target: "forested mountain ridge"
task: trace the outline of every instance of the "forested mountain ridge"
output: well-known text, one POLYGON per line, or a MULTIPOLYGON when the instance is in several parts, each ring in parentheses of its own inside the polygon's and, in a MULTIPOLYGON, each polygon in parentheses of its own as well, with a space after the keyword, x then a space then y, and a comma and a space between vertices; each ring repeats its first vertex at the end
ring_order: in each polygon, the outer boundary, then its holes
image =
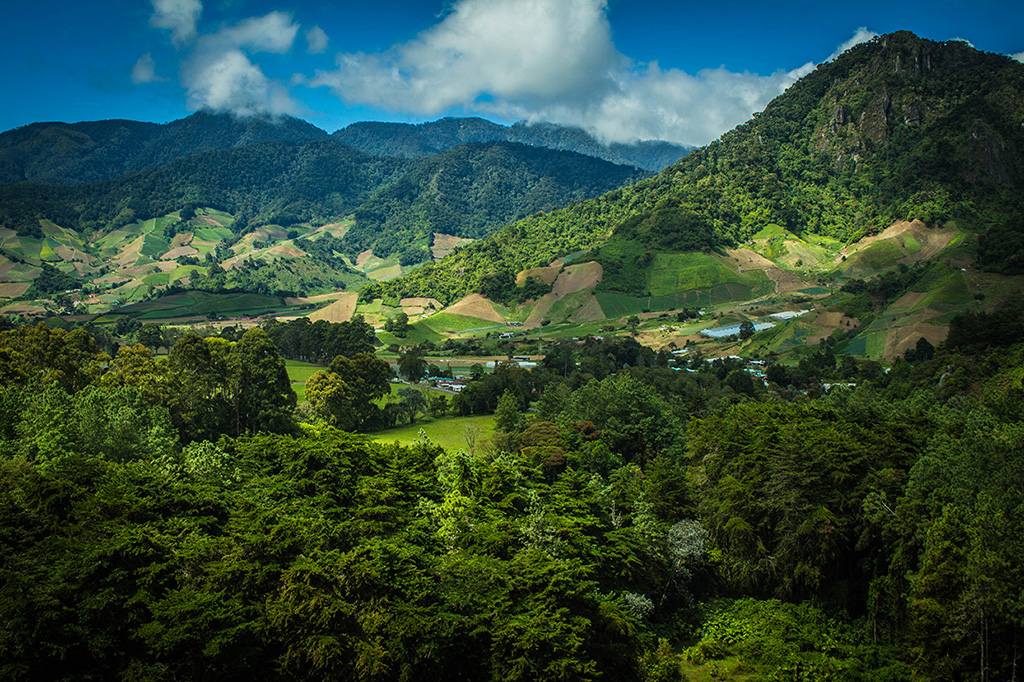
POLYGON ((619 164, 657 171, 675 162, 692 148, 663 141, 653 140, 624 143, 603 144, 582 129, 546 123, 529 124, 521 122, 508 126, 503 126, 478 118, 459 118, 447 117, 436 121, 420 124, 373 122, 354 123, 334 133, 332 137, 346 144, 371 154, 414 158, 434 155, 456 146, 473 142, 514 142, 552 149, 572 151, 619 164))
POLYGON ((415 165, 412 161, 369 156, 328 139, 300 143, 268 142, 231 149, 211 151, 182 158, 157 169, 126 174, 114 180, 65 187, 50 185, 23 184, 0 186, 0 217, 6 227, 19 231, 38 231, 38 220, 45 218, 73 230, 102 232, 142 219, 157 218, 189 205, 213 207, 235 214, 235 230, 244 230, 251 222, 285 224, 307 220, 322 220, 348 214, 382 185, 392 181, 415 165))
POLYGON ((240 117, 201 111, 188 117, 165 124, 158 124, 121 120, 96 121, 69 124, 54 122, 32 124, 0 134, 0 184, 24 182, 65 185, 112 179, 128 172, 154 169, 184 157, 209 151, 248 146, 264 142, 297 142, 326 138, 328 133, 306 122, 290 117, 240 117))
MULTIPOLYGON (((485 242, 470 245, 440 263, 381 286, 381 293, 435 296, 450 301, 497 278, 504 281, 522 269, 546 264, 559 255, 595 248, 614 234, 639 246, 641 252, 709 248, 745 241, 769 225, 780 225, 795 234, 820 234, 845 242, 879 231, 897 220, 919 219, 931 224, 953 220, 973 231, 1002 230, 1016 236, 1024 210, 1023 175, 1024 131, 1020 124, 1024 95, 1024 66, 1002 55, 985 54, 960 41, 937 43, 903 32, 880 37, 852 49, 801 79, 752 119, 646 181, 543 216, 533 216, 503 229, 485 242)), ((1012 256, 998 252, 1005 238, 978 255, 983 263, 996 268, 1012 256)))
POLYGON ((355 249, 372 248, 377 256, 385 257, 417 241, 428 240, 434 232, 475 239, 487 236, 505 224, 534 213, 588 198, 644 178, 649 173, 583 155, 505 142, 488 142, 461 145, 420 161, 409 173, 378 191, 355 212, 355 224, 344 239, 355 249))
POLYGON ((504 224, 529 214, 594 196, 648 175, 643 171, 570 152, 534 148, 512 143, 486 143, 463 146, 423 160, 371 156, 329 139, 300 142, 269 142, 187 156, 153 170, 132 172, 116 179, 72 186, 17 184, 0 186, 0 225, 20 232, 37 234, 40 219, 48 219, 70 229, 103 232, 137 220, 160 217, 186 206, 210 206, 234 214, 236 231, 264 224, 286 225, 302 222, 324 222, 349 215, 359 207, 351 248, 357 252, 375 245, 384 256, 436 231, 471 237, 486 236, 504 224))
POLYGON ((22 183, 69 185, 112 179, 129 172, 155 169, 184 157, 205 152, 249 146, 267 142, 300 142, 330 138, 373 156, 391 156, 414 159, 433 156, 463 144, 485 142, 513 142, 551 149, 576 152, 618 164, 658 171, 688 153, 688 147, 655 140, 624 144, 603 144, 581 129, 548 124, 502 126, 479 118, 447 118, 419 125, 373 122, 355 123, 329 136, 327 132, 297 117, 238 116, 200 111, 185 118, 162 124, 125 120, 107 120, 72 123, 54 122, 35 123, 0 133, 0 184, 22 183))

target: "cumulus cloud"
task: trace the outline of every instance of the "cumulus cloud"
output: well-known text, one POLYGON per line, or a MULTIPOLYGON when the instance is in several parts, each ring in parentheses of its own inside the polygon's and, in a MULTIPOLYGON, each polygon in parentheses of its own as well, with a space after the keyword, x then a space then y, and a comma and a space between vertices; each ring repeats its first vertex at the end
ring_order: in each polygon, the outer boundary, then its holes
POLYGON ((139 57, 132 69, 131 74, 133 84, 143 84, 164 80, 155 74, 155 63, 151 53, 145 53, 139 57))
POLYGON ((203 36, 202 40, 206 47, 230 46, 237 48, 247 48, 253 51, 262 51, 276 53, 284 53, 289 51, 294 43, 299 26, 293 22, 289 14, 276 11, 261 17, 249 18, 233 26, 227 27, 214 34, 203 36))
POLYGON ((1020 62, 1024 63, 1024 52, 1021 52, 1009 55, 1011 58, 1020 62))
POLYGON ((838 46, 836 50, 826 61, 832 61, 843 53, 855 46, 873 39, 879 36, 879 34, 869 30, 865 27, 858 27, 850 39, 838 46))
POLYGON ((243 116, 259 114, 281 115, 298 113, 299 108, 284 86, 268 77, 250 57, 260 52, 285 53, 292 49, 299 27, 287 13, 272 12, 264 16, 250 18, 211 33, 198 36, 181 67, 181 82, 186 90, 188 106, 193 109, 209 109, 243 116))
POLYGON ((226 49, 208 53, 187 63, 183 69, 183 83, 187 89, 188 106, 192 109, 209 109, 222 112, 229 112, 239 116, 250 116, 260 114, 280 115, 296 113, 297 107, 284 86, 272 80, 239 49, 226 49))
POLYGON ((314 26, 304 34, 307 41, 308 47, 307 51, 311 54, 319 54, 325 52, 327 48, 329 40, 327 34, 318 26, 314 26))
POLYGON ((621 58, 613 47, 604 0, 463 0, 455 4, 442 21, 413 40, 381 54, 347 54, 339 56, 337 71, 318 74, 313 83, 329 86, 345 99, 396 109, 407 109, 426 114, 434 114, 481 99, 500 98, 528 102, 549 102, 586 99, 596 91, 606 90, 611 84, 611 73, 621 58))
POLYGON ((196 24, 202 10, 201 0, 151 0, 154 12, 150 19, 150 24, 155 27, 170 30, 172 34, 172 39, 175 44, 181 44, 196 36, 196 24))
MULTIPOLYGON (((705 144, 748 118, 816 65, 812 63, 766 75, 709 68, 692 75, 677 69, 661 69, 657 63, 636 64, 615 49, 608 20, 606 0, 456 0, 438 23, 412 40, 378 54, 352 53, 338 55, 336 70, 318 73, 309 84, 328 87, 344 101, 422 115, 437 115, 455 106, 509 119, 547 121, 586 128, 604 141, 631 141, 639 139, 663 139, 686 144, 705 144)), ((862 28, 835 54, 877 35, 862 28)))

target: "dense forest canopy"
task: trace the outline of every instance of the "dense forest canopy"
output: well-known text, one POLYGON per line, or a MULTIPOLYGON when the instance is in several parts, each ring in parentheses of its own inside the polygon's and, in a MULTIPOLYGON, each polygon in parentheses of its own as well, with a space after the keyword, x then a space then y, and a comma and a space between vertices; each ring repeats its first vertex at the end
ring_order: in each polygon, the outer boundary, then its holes
POLYGON ((947 344, 882 371, 878 364, 837 357, 827 343, 796 365, 754 383, 743 360, 693 358, 684 366, 627 338, 557 343, 534 371, 507 364, 475 380, 457 399, 430 406, 434 413, 496 411, 496 436, 449 452, 423 440, 413 447, 381 446, 330 425, 375 429, 370 398, 387 392, 386 364, 364 353, 359 327, 279 322, 232 339, 183 335, 163 359, 141 345, 123 346, 112 359, 86 330, 25 326, 0 332, 0 535, 0 644, 4 679, 337 679, 678 680, 723 670, 737 657, 758 679, 1009 679, 1021 626, 1024 446, 1024 347, 1012 333, 977 337, 978 329, 1020 330, 1024 315, 1019 309, 957 318, 947 344), (297 410, 273 338, 296 354, 333 347, 344 351, 306 384, 311 406, 297 410), (854 387, 824 392, 825 383, 840 380, 854 387))

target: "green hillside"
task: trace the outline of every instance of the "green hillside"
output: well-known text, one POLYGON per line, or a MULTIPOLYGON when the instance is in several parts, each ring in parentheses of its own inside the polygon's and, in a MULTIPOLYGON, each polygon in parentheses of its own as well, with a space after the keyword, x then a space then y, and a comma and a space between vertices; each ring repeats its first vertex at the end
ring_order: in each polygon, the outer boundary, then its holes
POLYGON ((508 281, 505 273, 545 264, 566 253, 594 248, 625 227, 653 251, 674 251, 745 242, 773 224, 797 236, 816 235, 847 243, 883 229, 898 220, 919 219, 927 223, 955 222, 977 232, 1019 220, 1024 211, 1023 175, 1018 160, 1024 157, 1024 131, 1019 124, 1020 101, 1024 98, 1024 66, 1004 56, 982 53, 959 41, 936 43, 903 32, 884 36, 856 47, 801 79, 754 118, 652 178, 578 205, 511 224, 486 242, 470 245, 442 262, 380 288, 379 293, 429 295, 446 301, 508 281))

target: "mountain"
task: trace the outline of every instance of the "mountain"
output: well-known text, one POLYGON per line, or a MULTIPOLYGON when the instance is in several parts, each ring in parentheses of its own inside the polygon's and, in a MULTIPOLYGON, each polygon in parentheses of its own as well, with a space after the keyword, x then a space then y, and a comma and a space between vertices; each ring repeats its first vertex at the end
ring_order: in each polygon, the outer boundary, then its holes
POLYGON ((70 186, 19 184, 0 186, 0 224, 25 234, 38 232, 40 219, 49 219, 65 228, 101 233, 140 220, 160 217, 187 206, 216 208, 235 215, 234 230, 242 232, 251 225, 274 223, 283 225, 310 220, 323 221, 351 213, 375 191, 409 171, 416 163, 409 160, 373 157, 325 138, 301 143, 269 142, 190 155, 156 169, 129 173, 112 180, 70 186))
MULTIPOLYGON (((1009 248, 1017 248, 1024 205, 1024 133, 1019 116, 1024 98, 1024 65, 1000 55, 982 53, 959 41, 937 43, 901 31, 859 45, 801 79, 751 120, 706 147, 694 151, 653 178, 549 214, 532 216, 506 227, 487 240, 466 247, 441 262, 381 286, 381 292, 433 296, 445 302, 500 280, 510 286, 515 272, 546 264, 561 255, 610 245, 594 254, 607 268, 628 270, 634 277, 647 277, 654 253, 716 248, 745 242, 769 227, 780 227, 792 235, 818 235, 844 244, 883 230, 896 221, 918 219, 931 225, 951 221, 976 232, 999 230, 1018 237, 1009 248)), ((1005 261, 998 251, 1007 241, 988 242, 982 261, 997 264, 1005 261)))
POLYGON ((502 141, 576 152, 618 164, 656 171, 676 162, 692 148, 663 141, 642 141, 629 144, 615 143, 608 145, 599 142, 582 129, 546 123, 530 124, 521 122, 510 126, 503 126, 478 118, 447 118, 421 124, 373 122, 355 123, 334 133, 332 137, 348 145, 370 154, 411 158, 430 156, 466 143, 502 141))
POLYGON ((429 240, 434 232, 464 238, 486 237, 510 221, 595 196, 646 177, 649 173, 579 154, 504 142, 464 144, 423 160, 399 180, 381 189, 355 212, 355 224, 344 237, 356 249, 372 248, 376 256, 388 256, 416 242, 429 240))
POLYGON ((113 120, 77 123, 35 123, 0 134, 0 184, 25 182, 64 185, 113 179, 127 172, 153 169, 184 157, 208 151, 247 146, 263 142, 295 142, 327 138, 327 133, 303 121, 290 117, 238 117, 201 111, 186 118, 165 124, 158 124, 121 120, 113 120))
POLYGON ((649 175, 645 172, 570 152, 541 149, 510 143, 473 144, 451 149, 436 157, 409 159, 371 156, 328 138, 303 142, 267 142, 186 156, 155 169, 129 173, 112 180, 69 186, 21 184, 0 185, 0 225, 30 235, 39 233, 39 219, 47 219, 68 228, 101 232, 138 220, 164 216, 186 206, 212 207, 235 215, 234 229, 241 234, 249 227, 269 224, 322 223, 356 213, 356 222, 347 241, 354 253, 375 246, 378 255, 386 256, 437 231, 471 239, 489 235, 503 224, 541 210, 548 210, 600 194, 649 175))

